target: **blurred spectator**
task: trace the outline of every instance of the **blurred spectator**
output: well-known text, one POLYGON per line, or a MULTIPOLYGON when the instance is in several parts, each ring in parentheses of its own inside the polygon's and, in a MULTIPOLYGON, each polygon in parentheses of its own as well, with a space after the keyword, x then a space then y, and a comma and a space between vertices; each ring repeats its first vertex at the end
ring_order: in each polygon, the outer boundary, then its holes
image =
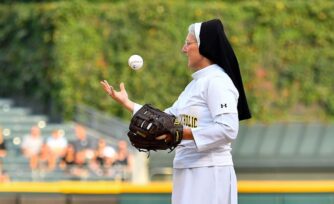
POLYGON ((60 130, 54 130, 53 132, 52 130, 52 134, 49 138, 48 136, 46 143, 50 150, 50 152, 58 157, 60 157, 64 155, 66 147, 67 147, 68 143, 67 139, 64 136, 60 130))
POLYGON ((6 171, 2 170, 0 170, 0 183, 6 182, 10 182, 10 178, 6 171))
POLYGON ((6 143, 3 137, 3 131, 1 127, 0 128, 0 171, 2 168, 3 161, 2 161, 4 157, 6 157, 7 154, 6 143))
POLYGON ((73 179, 79 179, 79 180, 87 178, 89 176, 89 172, 87 168, 86 169, 87 164, 86 161, 85 152, 83 151, 76 153, 74 146, 72 143, 68 143, 67 148, 66 146, 65 152, 63 157, 61 157, 59 167, 67 173, 73 179))
POLYGON ((113 161, 113 166, 114 176, 116 180, 118 180, 127 181, 131 179, 133 167, 133 156, 128 150, 128 146, 126 141, 124 140, 120 140, 118 143, 118 149, 116 155, 114 163, 113 161))
POLYGON ((68 144, 68 142, 60 130, 53 130, 52 133, 52 135, 47 138, 46 144, 49 150, 49 167, 52 169, 54 169, 59 158, 63 156, 64 156, 65 151, 68 144))
POLYGON ((23 139, 22 146, 21 146, 23 154, 29 159, 30 168, 33 170, 34 170, 37 168, 38 164, 38 156, 41 150, 43 144, 43 140, 41 136, 40 130, 37 126, 33 126, 31 129, 30 134, 25 136, 23 139))
POLYGON ((4 158, 7 154, 6 144, 4 139, 3 136, 3 131, 1 127, 0 130, 0 158, 4 158))
POLYGON ((88 164, 89 160, 87 160, 87 156, 86 155, 87 151, 80 151, 75 154, 75 164, 71 170, 71 174, 76 177, 76 178, 81 180, 86 178, 89 177, 89 173, 88 164))
POLYGON ((88 137, 87 135, 86 128, 80 125, 78 125, 75 127, 76 139, 73 144, 74 144, 74 148, 77 155, 77 158, 83 159, 82 157, 90 161, 90 160, 94 158, 95 148, 96 150, 96 145, 93 139, 88 137))
POLYGON ((33 180, 39 179, 43 179, 46 175, 49 172, 53 171, 55 167, 53 163, 52 162, 52 158, 50 155, 50 150, 46 143, 43 143, 41 149, 37 157, 37 168, 33 174, 33 180))
POLYGON ((72 168, 75 164, 75 150, 73 144, 69 143, 66 148, 64 154, 61 158, 60 160, 59 167, 63 170, 68 173, 70 173, 72 168))
POLYGON ((107 144, 105 140, 106 139, 100 138, 98 142, 97 151, 96 149, 95 157, 93 161, 92 166, 93 170, 99 175, 106 175, 108 170, 111 166, 115 158, 116 154, 116 152, 114 148, 108 145, 107 144))

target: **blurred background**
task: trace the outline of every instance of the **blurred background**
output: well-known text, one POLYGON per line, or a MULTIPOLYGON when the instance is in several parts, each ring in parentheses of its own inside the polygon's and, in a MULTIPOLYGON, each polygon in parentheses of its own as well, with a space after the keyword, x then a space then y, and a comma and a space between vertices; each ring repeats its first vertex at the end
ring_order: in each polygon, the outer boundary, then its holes
POLYGON ((105 79, 116 88, 121 81, 125 83, 130 98, 141 104, 150 103, 161 109, 171 106, 191 78, 186 58, 181 51, 190 24, 216 18, 221 20, 238 58, 253 119, 241 123, 238 138, 232 146, 232 151, 239 184, 239 203, 275 203, 279 204, 296 203, 334 203, 334 51, 334 2, 330 0, 244 0, 206 1, 174 0, 170 1, 120 0, 69 0, 65 1, 49 0, 0 0, 0 204, 57 203, 61 204, 106 203, 124 204, 137 203, 170 203, 173 153, 163 152, 140 153, 130 145, 126 134, 131 114, 110 99, 102 89, 99 81, 105 79), (140 54, 144 60, 144 67, 138 71, 132 71, 126 63, 132 54, 140 54))

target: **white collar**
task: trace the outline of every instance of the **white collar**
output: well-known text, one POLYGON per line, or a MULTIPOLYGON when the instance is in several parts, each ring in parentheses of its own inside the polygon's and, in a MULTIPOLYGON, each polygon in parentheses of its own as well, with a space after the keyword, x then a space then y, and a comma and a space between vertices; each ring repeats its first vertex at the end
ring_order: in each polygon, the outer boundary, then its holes
POLYGON ((208 66, 197 71, 192 74, 192 78, 196 80, 200 78, 204 77, 213 73, 221 72, 221 71, 225 72, 224 71, 221 67, 216 64, 212 64, 208 66))

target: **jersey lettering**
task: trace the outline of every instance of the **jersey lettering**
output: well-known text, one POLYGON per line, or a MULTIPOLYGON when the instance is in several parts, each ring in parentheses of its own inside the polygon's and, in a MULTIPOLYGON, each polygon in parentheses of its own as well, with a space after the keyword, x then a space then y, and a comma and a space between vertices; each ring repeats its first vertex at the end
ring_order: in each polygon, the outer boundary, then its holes
POLYGON ((196 128, 197 127, 197 123, 198 119, 196 117, 188 115, 180 115, 180 120, 183 125, 193 128, 196 128))

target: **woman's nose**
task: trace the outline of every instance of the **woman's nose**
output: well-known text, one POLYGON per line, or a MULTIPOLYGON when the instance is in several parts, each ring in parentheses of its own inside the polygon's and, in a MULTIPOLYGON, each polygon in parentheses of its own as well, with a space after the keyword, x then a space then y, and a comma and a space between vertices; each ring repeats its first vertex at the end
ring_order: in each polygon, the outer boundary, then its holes
POLYGON ((183 53, 186 53, 187 51, 187 46, 185 45, 183 45, 182 50, 183 53))

